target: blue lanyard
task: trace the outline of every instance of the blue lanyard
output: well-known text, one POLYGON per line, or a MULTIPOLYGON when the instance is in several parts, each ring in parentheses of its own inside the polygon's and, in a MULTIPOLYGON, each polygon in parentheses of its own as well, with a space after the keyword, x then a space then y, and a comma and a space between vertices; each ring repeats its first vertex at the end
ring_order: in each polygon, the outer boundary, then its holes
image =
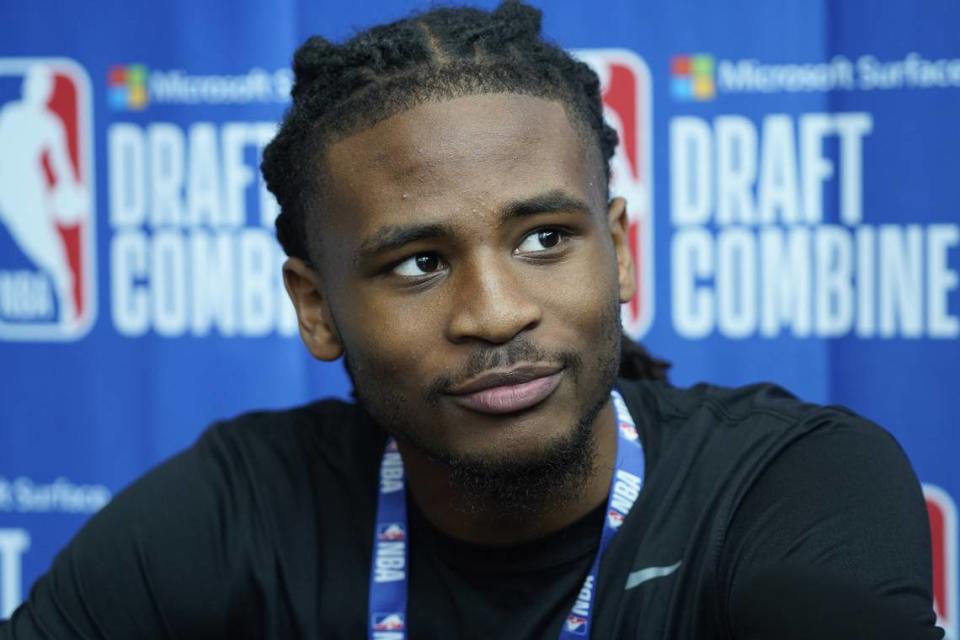
MULTIPOLYGON (((389 437, 380 468, 380 482, 369 590, 369 617, 368 640, 406 640, 406 624, 409 552, 403 464, 395 441, 389 437)), ((616 464, 612 479, 598 552, 574 604, 561 629, 560 640, 573 640, 589 636, 594 603, 596 581, 602 556, 632 507, 642 488, 644 473, 644 455, 635 424, 620 394, 615 390, 610 393, 616 414, 618 437, 616 464)))

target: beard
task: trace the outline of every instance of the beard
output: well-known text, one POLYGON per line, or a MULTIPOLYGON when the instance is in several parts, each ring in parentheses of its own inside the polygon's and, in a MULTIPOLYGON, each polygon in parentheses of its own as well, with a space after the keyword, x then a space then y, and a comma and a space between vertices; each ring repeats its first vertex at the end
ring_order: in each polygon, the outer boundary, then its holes
POLYGON ((408 400, 386 385, 378 384, 376 373, 352 359, 349 351, 345 351, 345 368, 354 386, 354 394, 363 408, 389 433, 398 440, 413 447, 448 469, 448 477, 456 497, 452 507, 464 513, 491 513, 510 520, 544 514, 561 503, 577 498, 583 491, 596 468, 597 440, 594 426, 598 415, 606 405, 617 377, 621 340, 619 305, 614 298, 613 304, 600 313, 600 339, 589 371, 585 369, 583 359, 578 353, 566 350, 552 351, 542 349, 522 335, 504 346, 478 348, 470 354, 464 367, 457 375, 439 377, 429 385, 425 399, 427 406, 439 406, 443 393, 454 381, 467 379, 491 368, 509 366, 522 361, 561 363, 575 381, 584 385, 577 413, 571 416, 570 426, 561 434, 527 452, 464 453, 429 438, 429 430, 411 418, 408 400))
POLYGON ((587 485, 586 479, 594 473, 597 447, 593 426, 597 416, 608 401, 606 393, 595 404, 587 407, 568 432, 544 444, 537 450, 525 456, 491 455, 458 455, 452 452, 434 452, 431 457, 449 467, 451 483, 458 497, 452 506, 457 510, 466 513, 492 512, 503 518, 518 518, 542 514, 557 505, 577 498, 587 485))

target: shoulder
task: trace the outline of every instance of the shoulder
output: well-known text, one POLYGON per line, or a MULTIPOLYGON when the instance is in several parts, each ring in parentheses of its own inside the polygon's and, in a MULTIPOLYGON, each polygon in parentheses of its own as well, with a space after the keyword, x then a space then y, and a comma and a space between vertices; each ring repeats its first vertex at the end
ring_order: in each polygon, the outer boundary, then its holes
POLYGON ((155 509, 155 504, 174 497, 179 504, 188 501, 197 505, 198 512, 217 504, 234 506, 237 518, 246 518, 275 501, 265 497, 281 492, 291 495, 308 493, 315 476, 331 473, 331 469, 349 467, 368 450, 375 453, 380 432, 355 405, 336 400, 323 400, 290 409, 250 412, 216 422, 207 428, 193 445, 159 464, 124 490, 108 508, 147 511, 155 509))
POLYGON ((717 445, 724 443, 749 447, 765 441, 775 448, 791 443, 814 432, 836 430, 859 433, 862 437, 879 438, 896 447, 891 436, 882 428, 842 406, 817 404, 803 401, 779 386, 764 383, 738 387, 727 387, 705 384, 684 388, 653 381, 620 380, 619 387, 637 423, 645 444, 659 450, 681 441, 689 444, 694 440, 708 440, 717 445))
POLYGON ((836 405, 820 405, 803 401, 781 387, 767 382, 737 387, 728 387, 702 383, 689 387, 675 387, 659 381, 621 379, 618 383, 625 396, 631 398, 641 411, 661 422, 674 423, 698 419, 708 420, 714 424, 734 425, 755 420, 787 424, 819 419, 856 420, 857 416, 847 409, 836 405))
MULTIPOLYGON (((843 407, 819 405, 802 401, 780 387, 762 384, 734 388, 700 385, 684 389, 658 383, 642 381, 621 383, 621 391, 634 417, 645 451, 649 482, 655 486, 678 483, 674 469, 687 468, 688 477, 706 486, 723 487, 724 517, 729 517, 760 477, 778 477, 785 481, 817 484, 816 476, 826 477, 828 464, 839 470, 856 467, 865 473, 898 472, 901 476, 913 474, 909 462, 897 441, 883 428, 843 407), (808 464, 793 464, 796 460, 812 462, 808 464)), ((721 496, 701 493, 693 497, 697 502, 721 496)))
POLYGON ((251 412, 214 423, 201 436, 196 446, 203 454, 223 456, 249 462, 259 459, 298 459, 317 454, 335 460, 350 459, 369 449, 375 449, 385 436, 357 405, 334 399, 324 399, 300 406, 282 410, 267 410, 251 412))
MULTIPOLYGON (((660 383, 632 381, 620 386, 643 436, 657 447, 661 457, 688 459, 690 466, 737 478, 742 492, 754 498, 770 486, 769 496, 781 496, 804 487, 837 492, 849 490, 854 499, 858 493, 849 479, 858 475, 872 487, 895 485, 908 488, 912 498, 918 483, 906 454, 894 437, 884 428, 844 407, 805 402, 771 383, 732 388, 703 384, 688 388, 678 388, 660 383)), ((813 501, 820 500, 815 490, 808 493, 813 501)))
POLYGON ((295 432, 306 429, 322 435, 336 430, 339 425, 352 423, 362 419, 362 413, 355 404, 331 398, 314 401, 300 406, 276 410, 260 410, 248 412, 218 421, 211 426, 206 435, 213 433, 226 437, 253 438, 263 438, 290 437, 295 432))
POLYGON ((825 407, 798 418, 799 437, 788 440, 740 487, 715 538, 721 545, 717 563, 718 583, 725 585, 727 612, 734 624, 749 624, 766 605, 762 594, 770 585, 767 579, 774 575, 774 586, 793 585, 798 589, 842 595, 841 584, 852 593, 857 589, 883 597, 876 603, 877 611, 894 608, 906 612, 906 618, 931 629, 933 624, 928 517, 920 483, 905 452, 891 434, 871 421, 840 408, 825 407))
POLYGON ((287 410, 253 412, 219 422, 207 429, 193 446, 167 460, 127 487, 84 526, 37 584, 20 615, 23 625, 44 625, 54 637, 154 638, 159 637, 229 637, 228 628, 255 628, 261 607, 274 607, 276 598, 263 600, 263 593, 288 593, 289 585, 314 584, 327 532, 318 529, 332 522, 347 535, 365 529, 349 520, 372 522, 372 507, 364 495, 373 495, 379 432, 358 408, 343 402, 323 401, 287 410), (356 463, 365 457, 374 460, 368 469, 356 463))
POLYGON ((262 512, 301 511, 318 498, 331 495, 352 495, 374 482, 385 435, 358 405, 328 399, 285 410, 256 411, 215 423, 204 432, 188 454, 196 459, 196 464, 210 485, 254 501, 254 510, 262 512))
POLYGON ((845 408, 803 402, 778 386, 763 384, 734 388, 700 385, 684 389, 658 383, 626 381, 619 385, 649 452, 644 505, 658 527, 655 549, 681 543, 684 550, 670 548, 673 557, 682 555, 704 593, 714 593, 718 621, 728 624, 737 595, 772 564, 841 570, 845 578, 871 589, 896 582, 915 595, 905 599, 919 619, 929 618, 929 535, 921 487, 906 455, 892 435, 873 422, 845 408))

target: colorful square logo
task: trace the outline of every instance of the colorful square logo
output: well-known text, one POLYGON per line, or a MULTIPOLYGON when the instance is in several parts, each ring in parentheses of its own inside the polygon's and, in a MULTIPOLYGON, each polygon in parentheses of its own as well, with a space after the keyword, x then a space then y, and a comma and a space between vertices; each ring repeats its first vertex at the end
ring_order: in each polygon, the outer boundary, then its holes
POLYGON ((147 86, 148 71, 145 65, 139 64, 113 65, 108 72, 108 101, 113 110, 126 111, 139 111, 145 109, 149 101, 147 86))
POLYGON ((715 66, 713 57, 706 54, 685 54, 673 56, 671 60, 671 92, 674 98, 681 101, 705 101, 712 100, 716 94, 714 71, 715 66))

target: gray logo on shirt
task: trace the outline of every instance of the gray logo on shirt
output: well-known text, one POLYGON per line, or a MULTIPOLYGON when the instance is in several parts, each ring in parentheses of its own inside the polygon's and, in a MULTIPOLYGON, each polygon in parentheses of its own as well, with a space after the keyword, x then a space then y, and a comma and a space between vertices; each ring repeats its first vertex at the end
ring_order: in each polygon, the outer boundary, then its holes
POLYGON ((671 566, 654 567, 650 567, 631 572, 628 576, 625 588, 627 590, 633 589, 643 583, 655 578, 667 576, 675 572, 681 565, 683 561, 679 561, 671 566))

